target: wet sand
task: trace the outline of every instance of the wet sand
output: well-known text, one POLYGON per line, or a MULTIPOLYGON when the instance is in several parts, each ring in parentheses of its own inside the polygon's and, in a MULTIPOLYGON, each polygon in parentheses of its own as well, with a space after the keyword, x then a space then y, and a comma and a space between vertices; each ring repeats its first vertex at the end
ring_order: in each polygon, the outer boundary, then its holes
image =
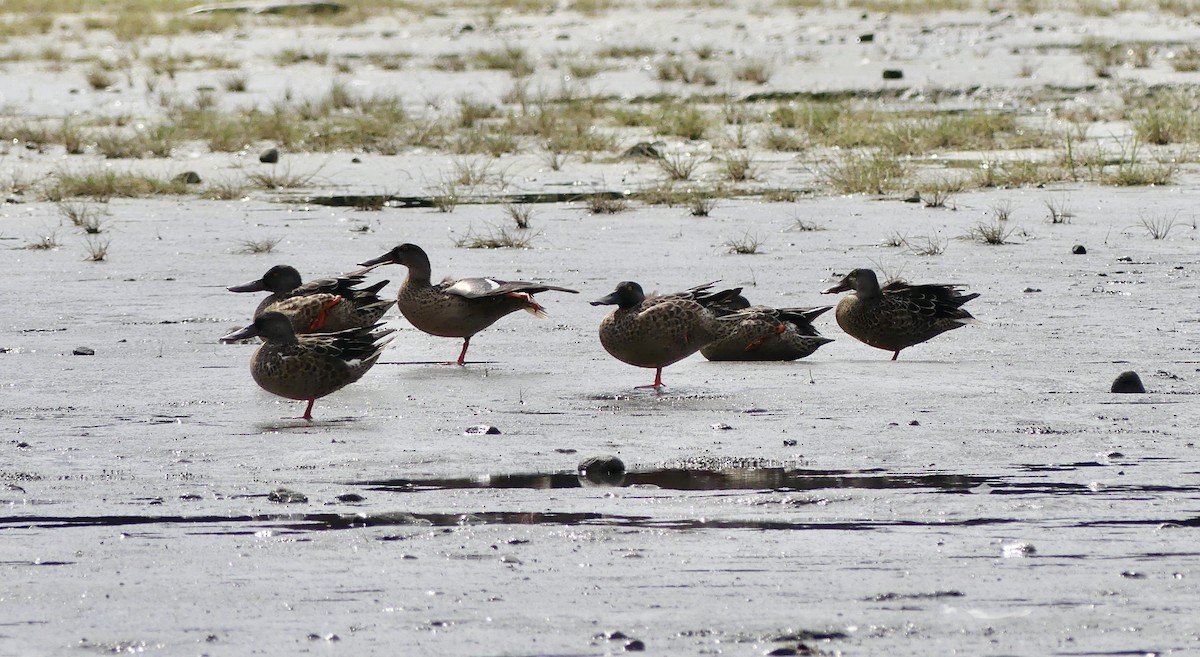
MULTIPOLYGON (((136 651, 163 655, 413 650, 432 655, 616 654, 633 638, 657 653, 759 654, 779 648, 851 654, 1185 654, 1196 649, 1196 404, 1196 232, 1188 225, 1154 241, 1128 219, 1144 208, 1189 210, 1193 186, 1165 190, 1069 189, 1077 214, 1066 226, 1040 220, 1045 189, 963 194, 954 211, 860 198, 822 198, 787 204, 729 201, 705 220, 663 207, 598 218, 570 205, 538 206, 535 249, 483 251, 453 248, 445 234, 495 217, 494 206, 370 213, 254 202, 113 201, 113 245, 107 263, 82 263, 74 250, 7 252, 4 275, 11 289, 37 291, 44 302, 24 305, 4 323, 6 463, 1 470, 4 651, 17 654, 136 651), (475 337, 467 368, 415 363, 453 359, 460 344, 419 333, 393 315, 400 336, 364 380, 316 403, 316 422, 280 419, 303 409, 258 390, 246 370, 254 345, 221 345, 216 338, 245 322, 258 300, 222 289, 286 262, 310 276, 344 271, 404 240, 423 242, 435 273, 536 279, 581 290, 582 295, 540 295, 550 320, 515 314, 475 337), (968 306, 981 322, 904 351, 897 362, 841 333, 829 312, 816 325, 837 341, 793 363, 709 363, 697 356, 666 369, 663 393, 632 389, 654 375, 608 358, 594 333, 605 310, 585 304, 625 278, 667 292, 719 278, 761 303, 810 306, 837 300, 817 293, 852 267, 877 265, 916 282, 963 282, 982 295, 968 306), (1011 199, 1022 235, 1003 247, 952 239, 943 256, 922 258, 877 245, 890 233, 959 235, 999 198, 1011 199), (622 487, 572 487, 578 462, 599 454, 617 454, 630 469, 622 487), (237 240, 256 233, 287 236, 271 255, 237 255, 237 240), (749 229, 764 239, 758 255, 725 255, 722 242, 749 229), (1128 368, 1141 373, 1148 395, 1111 395, 1111 379, 1128 368), (825 231, 792 231, 796 217, 818 218, 825 231), (304 494, 307 502, 271 502, 280 487, 304 494), (495 425, 500 435, 464 435, 479 424, 495 425)), ((34 232, 53 208, 39 203, 8 219, 6 235, 34 232)), ((405 272, 391 266, 376 272, 398 282, 405 272)))

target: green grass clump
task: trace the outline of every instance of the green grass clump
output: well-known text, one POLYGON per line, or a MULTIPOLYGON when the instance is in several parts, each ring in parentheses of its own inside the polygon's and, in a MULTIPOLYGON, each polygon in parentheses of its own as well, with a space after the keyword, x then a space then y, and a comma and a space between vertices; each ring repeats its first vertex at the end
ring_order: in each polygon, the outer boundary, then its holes
POLYGON ((41 191, 46 200, 55 202, 71 198, 86 197, 102 200, 118 197, 144 197, 185 194, 189 191, 185 182, 171 178, 161 178, 152 174, 129 171, 119 171, 98 167, 80 171, 60 171, 52 175, 41 191))
POLYGON ((908 186, 911 178, 909 167, 896 157, 882 151, 869 152, 853 151, 848 153, 841 159, 828 164, 819 171, 819 180, 839 193, 846 194, 885 194, 908 186))

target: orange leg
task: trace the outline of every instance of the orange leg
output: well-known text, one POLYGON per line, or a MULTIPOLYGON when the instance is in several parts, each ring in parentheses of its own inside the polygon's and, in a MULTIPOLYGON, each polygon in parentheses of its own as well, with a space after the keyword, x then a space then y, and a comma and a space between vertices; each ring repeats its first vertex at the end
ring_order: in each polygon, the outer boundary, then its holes
POLYGON ((661 379, 662 369, 664 369, 660 367, 656 369, 656 373, 655 382, 650 385, 636 386, 635 390, 636 389, 650 388, 657 389, 664 387, 661 379))
POLYGON ((312 414, 311 412, 316 399, 314 398, 308 400, 308 403, 302 419, 312 421, 312 414))
POLYGON ((465 366, 465 357, 469 346, 470 336, 464 339, 464 340, 461 352, 455 364, 461 366, 465 366))
POLYGON ((308 328, 309 332, 317 332, 325 326, 329 312, 336 306, 344 300, 341 296, 335 296, 333 299, 325 303, 319 311, 317 316, 310 324, 308 328))

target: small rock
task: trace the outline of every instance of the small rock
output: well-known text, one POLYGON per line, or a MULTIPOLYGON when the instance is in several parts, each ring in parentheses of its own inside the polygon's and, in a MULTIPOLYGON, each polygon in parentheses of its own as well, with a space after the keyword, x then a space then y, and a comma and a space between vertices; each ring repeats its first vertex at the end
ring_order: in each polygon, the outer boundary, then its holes
POLYGON ((285 504, 298 503, 308 503, 308 498, 304 494, 285 488, 278 488, 268 494, 268 501, 285 504))
POLYGON ((630 641, 624 645, 624 650, 631 652, 636 651, 640 652, 645 650, 645 646, 644 642, 640 640, 635 639, 630 641))
POLYGON ((909 422, 909 426, 920 426, 920 424, 918 420, 912 420, 909 422))
POLYGON ((1023 290, 1024 293, 1038 293, 1043 291, 1039 288, 1028 287, 1023 290))
POLYGON ((363 162, 362 161, 361 158, 357 157, 353 157, 351 161, 351 162, 355 164, 359 164, 363 162))
POLYGON ((614 455, 597 455, 581 461, 577 467, 578 476, 582 485, 618 486, 622 484, 627 470, 622 460, 614 455))
POLYGON ((94 349, 85 346, 76 347, 73 351, 73 355, 88 356, 96 355, 94 349))
POLYGON ((1023 542, 1005 545, 1002 547, 1002 556, 1006 558, 1014 558, 1030 556, 1036 554, 1036 549, 1032 544, 1023 542))
POLYGON ((712 425, 711 424, 711 428, 715 430, 732 430, 733 428, 732 426, 725 423, 716 423, 712 425))
POLYGON ((874 41, 874 33, 866 33, 858 36, 858 43, 870 43, 874 41))
POLYGON ((618 630, 610 633, 606 636, 607 640, 621 640, 629 638, 626 634, 618 630))
POLYGON ((260 154, 259 161, 263 163, 273 164, 278 162, 281 154, 277 148, 272 147, 260 154))
POLYGON ((886 80, 894 80, 903 79, 903 73, 901 69, 884 69, 882 72, 882 78, 886 80))
POLYGON ((336 498, 339 501, 349 503, 355 503, 364 501, 365 499, 362 495, 354 493, 349 493, 340 495, 336 496, 336 498))
POLYGON ((1135 579, 1145 579, 1146 575, 1135 571, 1123 571, 1119 574, 1124 578, 1135 579))
POLYGON ((489 425, 477 425, 475 426, 467 427, 464 431, 464 435, 497 435, 502 433, 497 427, 489 425))
POLYGON ((202 180, 198 173, 194 171, 186 171, 176 176, 175 180, 189 185, 200 184, 202 180))
POLYGON ((1086 247, 1080 244, 1077 244, 1072 247, 1072 253, 1078 255, 1083 255, 1087 253, 1086 247))
POLYGON ((799 654, 796 649, 788 647, 780 647, 765 653, 765 655, 776 657, 784 657, 797 655, 799 654))
POLYGON ((782 444, 786 447, 795 447, 798 443, 796 439, 785 439, 782 444))
POLYGON ((1146 391, 1142 382, 1138 374, 1133 371, 1126 371, 1119 374, 1113 381, 1110 392, 1115 393, 1145 393, 1146 391))

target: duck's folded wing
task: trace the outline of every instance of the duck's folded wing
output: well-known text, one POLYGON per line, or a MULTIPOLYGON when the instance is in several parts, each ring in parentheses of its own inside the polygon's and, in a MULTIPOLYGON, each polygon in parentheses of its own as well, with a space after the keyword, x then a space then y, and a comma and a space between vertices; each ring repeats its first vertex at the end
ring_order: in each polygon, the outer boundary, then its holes
POLYGON ((444 293, 459 296, 470 299, 477 298, 501 296, 513 293, 521 293, 534 294, 545 291, 557 291, 571 293, 579 293, 575 290, 539 283, 519 281, 505 281, 489 278, 467 278, 454 281, 447 281, 439 285, 444 293))

